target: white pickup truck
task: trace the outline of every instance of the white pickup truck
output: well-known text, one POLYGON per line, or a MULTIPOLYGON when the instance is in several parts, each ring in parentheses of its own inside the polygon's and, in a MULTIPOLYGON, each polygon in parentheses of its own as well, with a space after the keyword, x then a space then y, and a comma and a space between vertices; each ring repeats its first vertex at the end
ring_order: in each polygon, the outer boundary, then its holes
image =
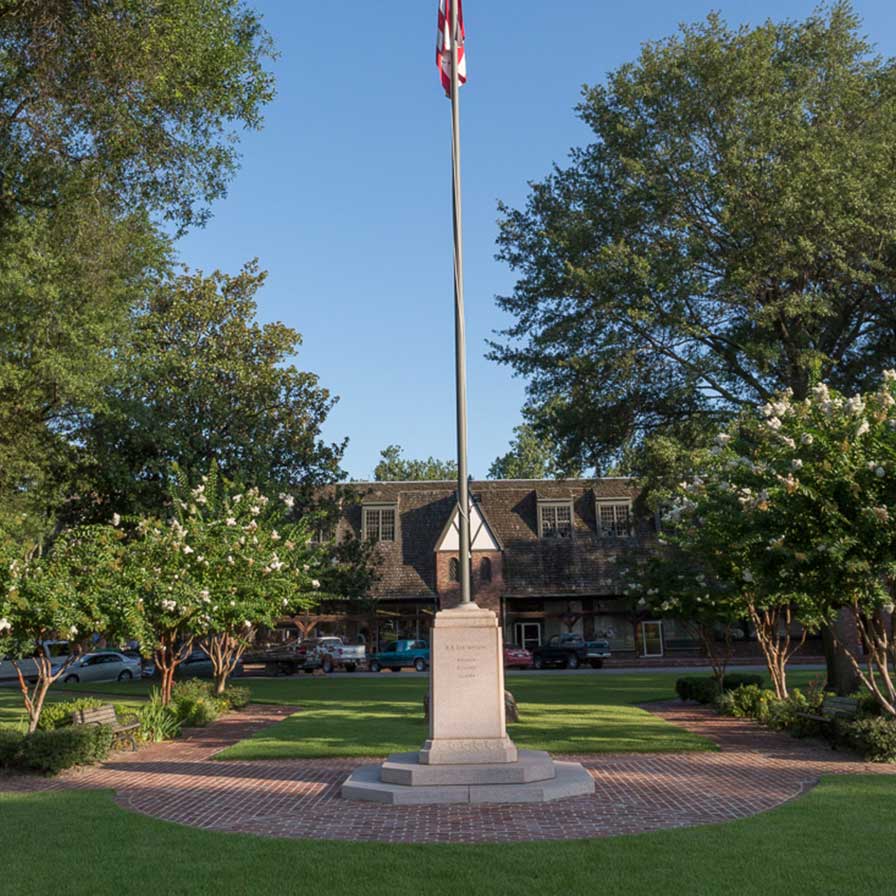
POLYGON ((305 662, 303 668, 307 673, 319 667, 324 673, 329 673, 337 669, 343 669, 348 672, 353 672, 366 661, 366 649, 363 644, 353 645, 345 644, 341 637, 331 636, 324 636, 303 642, 305 662))
MULTIPOLYGON (((68 660, 71 650, 69 641, 49 640, 41 642, 43 653, 53 661, 53 666, 62 665, 68 660)), ((0 661, 0 682, 17 680, 18 676, 12 660, 8 657, 3 657, 0 661)), ((17 659, 17 664, 26 680, 34 678, 37 673, 35 660, 30 658, 17 659)))

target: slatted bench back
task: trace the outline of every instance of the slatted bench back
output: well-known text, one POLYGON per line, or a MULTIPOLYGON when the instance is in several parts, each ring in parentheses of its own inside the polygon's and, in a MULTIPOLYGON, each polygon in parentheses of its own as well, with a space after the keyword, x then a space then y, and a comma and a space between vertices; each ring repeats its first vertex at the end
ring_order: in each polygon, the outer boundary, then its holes
POLYGON ((822 714, 826 716, 844 718, 855 718, 858 713, 859 705, 857 699, 846 697, 826 697, 823 702, 822 707, 822 714))
POLYGON ((110 725, 114 726, 118 723, 114 707, 110 703, 100 707, 89 709, 82 709, 72 714, 72 719, 75 724, 89 725, 110 725))

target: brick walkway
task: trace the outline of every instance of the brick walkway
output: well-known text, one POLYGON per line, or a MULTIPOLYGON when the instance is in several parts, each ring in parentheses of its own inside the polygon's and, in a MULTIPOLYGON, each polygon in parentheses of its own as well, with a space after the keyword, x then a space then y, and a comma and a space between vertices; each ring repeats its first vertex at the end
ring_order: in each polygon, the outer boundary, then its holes
POLYGON ((502 842, 607 836, 728 821, 765 811, 797 796, 814 785, 822 774, 867 772, 895 773, 895 766, 868 765, 816 742, 795 740, 785 734, 762 730, 747 722, 722 718, 704 709, 678 704, 656 704, 646 707, 671 722, 717 741, 722 750, 717 753, 651 754, 615 754, 574 757, 589 767, 596 784, 595 796, 574 798, 546 805, 398 807, 340 801, 339 785, 362 759, 217 762, 210 758, 216 751, 292 713, 291 707, 258 705, 172 743, 147 747, 134 754, 116 754, 102 765, 67 773, 55 779, 15 778, 0 779, 0 789, 26 791, 68 788, 112 788, 121 807, 162 819, 209 829, 279 837, 396 842, 502 842))

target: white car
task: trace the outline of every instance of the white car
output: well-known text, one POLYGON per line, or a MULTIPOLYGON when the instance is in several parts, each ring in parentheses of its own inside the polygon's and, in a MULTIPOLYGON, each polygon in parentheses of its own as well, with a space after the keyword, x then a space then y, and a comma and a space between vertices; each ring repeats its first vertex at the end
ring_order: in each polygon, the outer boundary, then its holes
POLYGON ((104 651, 87 654, 75 662, 67 669, 62 678, 63 683, 70 683, 104 681, 127 681, 141 678, 142 670, 142 664, 139 658, 132 658, 115 651, 104 651))

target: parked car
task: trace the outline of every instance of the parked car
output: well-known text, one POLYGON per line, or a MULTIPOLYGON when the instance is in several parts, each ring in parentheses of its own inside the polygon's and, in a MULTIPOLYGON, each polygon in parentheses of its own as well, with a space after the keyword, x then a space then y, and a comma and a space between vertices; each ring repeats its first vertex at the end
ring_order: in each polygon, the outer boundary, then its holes
POLYGON ((366 647, 362 644, 351 645, 344 643, 341 637, 333 636, 323 636, 305 641, 299 647, 297 652, 304 655, 304 671, 310 672, 317 668, 328 674, 338 669, 343 669, 348 672, 353 672, 366 661, 366 647))
MULTIPOLYGON (((211 678, 214 673, 212 662, 206 653, 200 649, 194 649, 190 654, 177 668, 175 675, 176 679, 193 678, 211 678)), ((242 675, 243 670, 243 663, 241 659, 233 671, 232 676, 242 675)))
POLYGON ((142 672, 142 664, 139 658, 135 659, 118 652, 109 650, 88 654, 77 660, 67 669, 62 678, 63 683, 93 682, 104 681, 128 681, 141 678, 142 672))
MULTIPOLYGON (((51 659, 51 664, 55 672, 68 659, 71 649, 70 642, 63 640, 46 640, 41 643, 41 648, 45 656, 51 659)), ((15 665, 10 657, 2 657, 0 661, 0 681, 6 680, 10 681, 17 680, 18 676, 15 665)), ((36 677, 37 671, 35 660, 29 657, 16 660, 16 664, 27 681, 36 677)))
POLYGON ((548 666, 556 666, 575 670, 588 661, 588 650, 585 642, 579 635, 573 634, 553 635, 547 642, 535 648, 533 652, 533 664, 536 669, 541 669, 548 666))
POLYGON ((588 661, 592 668, 600 668, 604 665, 604 660, 611 656, 609 642, 605 640, 594 640, 586 643, 588 661))
POLYGON ((529 668, 532 664, 532 653, 528 650, 515 645, 511 645, 505 644, 503 650, 503 657, 505 668, 529 668))
POLYGON ((430 652, 428 643, 423 640, 406 639, 387 643, 384 649, 373 654, 369 663, 370 672, 379 672, 383 668, 388 668, 397 673, 403 668, 412 667, 419 672, 425 671, 429 667, 430 652))

